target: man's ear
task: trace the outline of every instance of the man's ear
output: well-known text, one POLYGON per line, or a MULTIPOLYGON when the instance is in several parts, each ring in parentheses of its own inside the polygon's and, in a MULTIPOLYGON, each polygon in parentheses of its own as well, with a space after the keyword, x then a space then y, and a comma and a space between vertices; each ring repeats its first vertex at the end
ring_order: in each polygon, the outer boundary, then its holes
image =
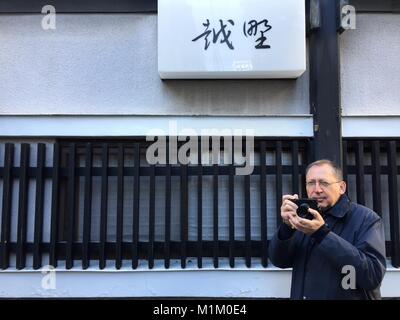
POLYGON ((342 181, 340 184, 340 193, 341 195, 345 194, 347 187, 347 185, 345 181, 342 181))

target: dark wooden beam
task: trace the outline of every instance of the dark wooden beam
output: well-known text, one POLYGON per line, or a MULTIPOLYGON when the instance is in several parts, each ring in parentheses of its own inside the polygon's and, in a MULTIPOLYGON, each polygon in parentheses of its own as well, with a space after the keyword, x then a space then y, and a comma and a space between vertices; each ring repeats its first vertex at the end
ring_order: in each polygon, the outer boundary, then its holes
POLYGON ((55 8, 57 13, 126 13, 149 12, 157 12, 157 0, 8 0, 6 1, 0 1, 0 13, 41 13, 42 9, 45 5, 53 5, 55 8))
POLYGON ((349 0, 349 3, 355 7, 357 12, 361 13, 365 13, 369 12, 374 13, 378 12, 387 13, 400 13, 400 1, 398 0, 349 0))
POLYGON ((310 34, 309 39, 310 81, 310 106, 311 112, 314 116, 314 154, 315 160, 326 158, 341 164, 342 157, 341 136, 340 84, 339 71, 338 17, 339 1, 333 0, 319 0, 320 16, 320 26, 310 34))
MULTIPOLYGON (((49 5, 53 5, 58 13, 118 13, 157 12, 157 0, 9 0, 0 2, 0 13, 41 13, 42 6, 49 5)), ((367 12, 400 13, 400 0, 349 0, 350 4, 354 6, 359 13, 367 12)))

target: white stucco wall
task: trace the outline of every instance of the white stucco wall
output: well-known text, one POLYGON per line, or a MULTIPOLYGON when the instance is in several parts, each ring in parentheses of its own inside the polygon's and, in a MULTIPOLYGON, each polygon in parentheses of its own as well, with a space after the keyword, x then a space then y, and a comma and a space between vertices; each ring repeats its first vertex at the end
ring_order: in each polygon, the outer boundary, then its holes
POLYGON ((341 83, 343 115, 400 115, 400 14, 358 14, 356 30, 349 30, 340 36, 341 56, 341 83))
MULTIPOLYGON (((161 81, 157 72, 157 16, 153 14, 97 14, 93 15, 75 14, 71 15, 59 14, 57 18, 57 30, 44 31, 41 27, 42 15, 0 15, 0 92, 0 114, 66 114, 195 115, 271 115, 309 114, 308 73, 297 80, 245 80, 161 81)), ((400 115, 400 63, 400 14, 357 14, 357 30, 349 30, 340 36, 341 55, 342 105, 344 115, 400 115)))
POLYGON ((297 80, 240 80, 162 81, 159 77, 157 67, 157 16, 153 14, 95 14, 91 15, 79 14, 57 14, 57 29, 44 31, 41 27, 42 15, 0 15, 0 114, 82 114, 179 115, 236 115, 309 114, 309 101, 308 72, 297 80))

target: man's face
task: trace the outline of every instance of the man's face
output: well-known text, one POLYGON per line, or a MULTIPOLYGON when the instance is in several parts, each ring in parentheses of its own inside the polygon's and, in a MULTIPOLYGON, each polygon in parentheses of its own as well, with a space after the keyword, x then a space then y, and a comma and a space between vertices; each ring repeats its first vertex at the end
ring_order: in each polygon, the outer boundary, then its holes
POLYGON ((332 167, 326 163, 322 165, 317 165, 310 168, 307 174, 306 179, 307 193, 308 197, 314 199, 318 201, 318 205, 323 211, 335 205, 338 200, 339 200, 340 196, 344 194, 346 190, 346 183, 343 181, 339 181, 332 167))

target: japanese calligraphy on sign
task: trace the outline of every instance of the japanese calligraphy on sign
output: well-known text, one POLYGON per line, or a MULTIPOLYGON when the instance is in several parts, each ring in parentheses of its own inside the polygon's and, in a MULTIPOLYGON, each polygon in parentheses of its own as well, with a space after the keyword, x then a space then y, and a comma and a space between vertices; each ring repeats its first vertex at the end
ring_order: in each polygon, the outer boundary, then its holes
MULTIPOLYGON (((192 39, 193 42, 199 41, 200 39, 204 39, 204 50, 206 50, 210 47, 211 43, 216 44, 225 44, 231 50, 235 50, 234 45, 232 41, 230 41, 230 37, 232 33, 231 27, 235 26, 234 20, 230 19, 225 22, 221 19, 219 19, 219 23, 214 27, 211 28, 211 24, 209 19, 206 19, 206 22, 202 23, 206 30, 203 33, 192 39)), ((244 21, 243 26, 243 33, 245 37, 255 37, 255 49, 269 49, 272 47, 266 43, 267 40, 266 33, 272 29, 272 27, 267 19, 264 19, 260 21, 254 20, 244 21)))
POLYGON ((161 79, 288 79, 300 77, 306 71, 306 1, 299 0, 175 0, 157 0, 158 4, 157 16, 158 70, 161 79))

